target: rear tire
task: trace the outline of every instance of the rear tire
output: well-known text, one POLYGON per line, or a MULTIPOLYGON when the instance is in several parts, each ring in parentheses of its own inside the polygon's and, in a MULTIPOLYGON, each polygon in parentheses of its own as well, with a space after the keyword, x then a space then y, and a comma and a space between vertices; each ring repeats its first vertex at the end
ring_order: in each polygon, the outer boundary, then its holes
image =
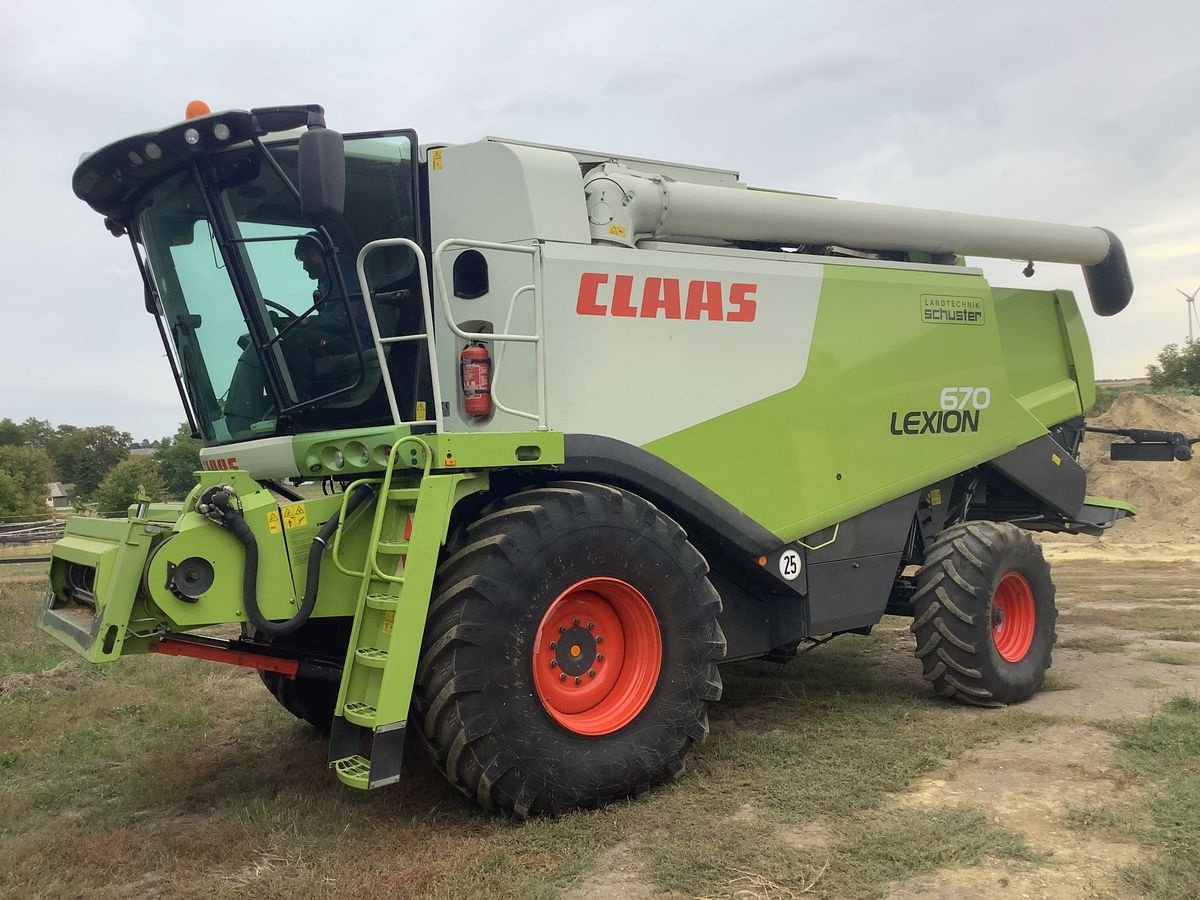
POLYGON ((1056 636, 1055 587, 1040 547, 1029 533, 1007 523, 971 522, 951 527, 938 534, 928 551, 913 599, 914 619, 911 629, 917 636, 916 656, 921 660, 924 676, 938 694, 972 705, 997 707, 1026 700, 1040 688, 1050 664, 1056 636))
POLYGON ((686 754, 708 734, 707 703, 720 699, 721 683, 716 664, 725 654, 725 640, 717 620, 722 601, 707 578, 708 566, 678 525, 640 497, 605 485, 571 482, 523 491, 495 503, 450 545, 439 570, 417 674, 416 717, 433 758, 453 784, 488 810, 507 810, 519 817, 596 806, 643 791, 682 773, 686 754))

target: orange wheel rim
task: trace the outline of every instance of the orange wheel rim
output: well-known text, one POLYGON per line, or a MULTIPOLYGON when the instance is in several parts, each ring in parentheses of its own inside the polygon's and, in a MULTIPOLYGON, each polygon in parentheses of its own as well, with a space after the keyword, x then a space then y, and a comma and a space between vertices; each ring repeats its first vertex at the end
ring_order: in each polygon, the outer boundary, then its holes
POLYGON ((1036 622, 1036 616, 1033 592, 1026 578, 1018 572, 1009 572, 1002 577, 995 590, 992 602, 992 638, 998 654, 1008 662, 1019 662, 1026 656, 1033 641, 1036 622))
POLYGON ((662 663, 662 640, 657 618, 645 595, 623 580, 596 576, 579 582, 566 589, 547 609, 536 632, 532 663, 534 686, 542 705, 557 723, 575 734, 595 736, 613 733, 631 722, 647 704, 657 683, 662 663))

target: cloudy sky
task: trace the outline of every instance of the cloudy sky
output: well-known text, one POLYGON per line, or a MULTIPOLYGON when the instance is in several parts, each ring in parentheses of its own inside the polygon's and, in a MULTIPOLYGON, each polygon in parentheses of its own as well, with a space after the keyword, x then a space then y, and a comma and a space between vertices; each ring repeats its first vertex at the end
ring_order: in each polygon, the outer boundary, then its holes
MULTIPOLYGON (((176 122, 193 96, 219 109, 311 102, 325 105, 330 126, 345 131, 414 126, 423 140, 464 141, 491 134, 737 169, 748 183, 868 201, 1108 226, 1125 240, 1138 290, 1128 311, 1110 320, 1087 314, 1100 377, 1137 377, 1163 344, 1186 337, 1185 304, 1176 290, 1200 287, 1200 7, 1191 2, 823 3, 729 3, 411 2, 320 4, 210 0, 204 4, 93 2, 23 4, 8 11, 0 38, 0 108, 5 126, 0 152, 5 349, 0 355, 0 416, 47 418, 56 423, 113 423, 141 438, 170 433, 182 415, 127 246, 111 237, 69 188, 78 155, 115 139, 176 122)), ((1084 290, 1077 269, 1045 265, 1027 282, 1014 263, 988 262, 992 283, 1084 290)))

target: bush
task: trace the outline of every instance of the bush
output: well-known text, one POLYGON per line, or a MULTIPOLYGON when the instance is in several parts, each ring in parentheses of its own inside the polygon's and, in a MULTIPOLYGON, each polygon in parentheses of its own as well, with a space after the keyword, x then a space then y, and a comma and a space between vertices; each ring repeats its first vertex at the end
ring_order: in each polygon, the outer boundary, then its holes
POLYGON ((119 463, 105 478, 96 491, 93 499, 100 514, 104 516, 123 516, 130 505, 135 502, 140 491, 144 491, 146 496, 153 501, 162 501, 168 499, 168 491, 156 461, 149 458, 132 458, 119 463))

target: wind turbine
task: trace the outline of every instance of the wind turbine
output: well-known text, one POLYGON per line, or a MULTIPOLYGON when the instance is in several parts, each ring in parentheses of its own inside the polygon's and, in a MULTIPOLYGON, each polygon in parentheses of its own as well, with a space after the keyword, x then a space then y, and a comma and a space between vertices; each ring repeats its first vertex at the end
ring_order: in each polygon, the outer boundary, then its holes
POLYGON ((1190 343, 1194 340, 1193 323, 1200 323, 1200 318, 1197 314, 1195 306, 1197 297, 1200 293, 1200 286, 1189 295, 1181 289, 1177 289, 1179 293, 1184 296, 1188 305, 1188 327, 1189 331, 1188 342, 1190 343))

